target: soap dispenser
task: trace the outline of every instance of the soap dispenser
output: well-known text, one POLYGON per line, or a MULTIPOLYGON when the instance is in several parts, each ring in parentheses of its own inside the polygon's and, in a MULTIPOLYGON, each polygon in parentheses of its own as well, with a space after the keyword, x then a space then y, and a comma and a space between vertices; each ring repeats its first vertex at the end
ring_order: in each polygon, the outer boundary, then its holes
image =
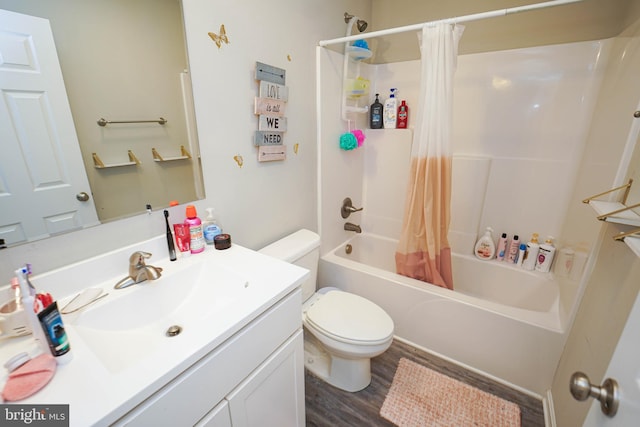
POLYGON ((207 245, 213 245, 215 236, 219 235, 222 231, 218 225, 215 217, 213 208, 206 208, 207 215, 203 223, 203 233, 205 241, 207 245))
POLYGON ((474 253, 477 258, 481 260, 491 260, 494 256, 496 250, 492 235, 493 230, 491 227, 487 227, 485 232, 483 236, 478 240, 475 246, 474 253))

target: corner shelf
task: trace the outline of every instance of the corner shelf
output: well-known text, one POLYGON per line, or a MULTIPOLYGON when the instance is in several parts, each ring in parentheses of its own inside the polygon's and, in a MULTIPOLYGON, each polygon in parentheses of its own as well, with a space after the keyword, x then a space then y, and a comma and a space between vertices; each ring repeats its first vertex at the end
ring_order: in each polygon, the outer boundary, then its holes
POLYGON ((629 179, 629 183, 595 195, 583 200, 583 203, 589 204, 597 214, 597 219, 602 221, 629 226, 635 226, 634 230, 613 236, 614 240, 620 241, 624 241, 635 254, 640 258, 640 215, 632 210, 640 207, 640 203, 630 205, 626 205, 626 201, 634 179, 629 179), (595 200, 593 199, 619 190, 624 190, 621 202, 614 202, 595 200))
POLYGON ((165 157, 161 156, 155 148, 152 148, 152 153, 154 161, 159 162, 164 162, 178 160, 184 160, 192 158, 191 154, 186 150, 184 146, 180 146, 180 155, 172 157, 165 157))
POLYGON ((101 160, 97 153, 92 153, 92 156, 95 168, 98 169, 113 168, 125 166, 137 166, 141 163, 132 151, 128 149, 129 162, 118 163, 106 164, 101 160))

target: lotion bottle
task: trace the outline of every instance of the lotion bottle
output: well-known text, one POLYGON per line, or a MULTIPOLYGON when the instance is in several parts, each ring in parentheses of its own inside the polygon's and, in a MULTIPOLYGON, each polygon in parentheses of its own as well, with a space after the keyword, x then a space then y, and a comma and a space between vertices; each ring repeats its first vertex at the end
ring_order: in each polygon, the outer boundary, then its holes
POLYGON ((507 262, 514 263, 518 260, 517 259, 520 243, 518 235, 514 235, 510 243, 506 258, 507 262))
POLYGON ((370 107, 370 112, 369 110, 370 118, 370 129, 380 129, 383 127, 383 123, 382 119, 383 115, 383 104, 379 100, 379 94, 375 94, 376 97, 374 103, 370 107))
POLYGON ((386 100, 384 104, 383 117, 383 125, 385 129, 395 129, 397 121, 397 108, 398 110, 397 100, 395 97, 396 88, 390 88, 390 97, 386 100))
POLYGON ((556 249, 553 245, 553 237, 549 235, 544 244, 540 245, 539 253, 537 257, 537 262, 535 268, 536 271, 545 272, 549 272, 552 264, 556 249))
POLYGON ((483 260, 491 260, 494 256, 496 250, 492 235, 493 230, 491 227, 487 227, 484 234, 477 242, 474 249, 474 253, 477 258, 483 260))
POLYGON ((190 239, 190 250, 191 254, 194 254, 203 252, 205 248, 205 242, 202 230, 202 224, 201 220, 197 216, 196 209, 194 205, 188 205, 186 208, 186 218, 184 222, 185 224, 189 225, 190 239))
POLYGON ((498 261, 502 261, 505 259, 507 247, 507 234, 503 232, 498 242, 497 253, 497 259, 498 261))
POLYGON ((29 286, 28 277, 28 269, 26 266, 15 271, 16 276, 18 279, 21 295, 21 302, 24 309, 35 340, 38 347, 44 354, 50 354, 50 351, 47 339, 41 326, 37 315, 34 309, 35 299, 35 289, 29 286))
POLYGON ((538 255, 540 246, 538 242, 538 233, 533 233, 531 238, 527 245, 526 253, 525 254, 522 267, 526 270, 530 271, 534 270, 538 255))

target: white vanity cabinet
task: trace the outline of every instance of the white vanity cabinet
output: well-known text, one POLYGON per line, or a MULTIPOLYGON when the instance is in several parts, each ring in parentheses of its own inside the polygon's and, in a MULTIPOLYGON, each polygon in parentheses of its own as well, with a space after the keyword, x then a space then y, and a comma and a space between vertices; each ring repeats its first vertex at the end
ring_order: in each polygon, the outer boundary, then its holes
POLYGON ((201 427, 254 426, 303 426, 305 422, 304 407, 304 385, 303 342, 301 318, 301 290, 297 288, 268 309, 215 349, 160 389, 114 424, 118 426, 197 426, 201 427))

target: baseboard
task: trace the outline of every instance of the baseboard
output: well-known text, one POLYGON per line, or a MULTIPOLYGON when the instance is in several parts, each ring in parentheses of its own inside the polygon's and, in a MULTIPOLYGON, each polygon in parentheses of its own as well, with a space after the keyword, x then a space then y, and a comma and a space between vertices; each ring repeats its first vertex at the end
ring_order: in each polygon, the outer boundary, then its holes
POLYGON ((542 400, 543 404, 544 415, 545 421, 545 427, 556 427, 555 412, 553 402, 553 398, 551 390, 547 390, 546 395, 542 400))

